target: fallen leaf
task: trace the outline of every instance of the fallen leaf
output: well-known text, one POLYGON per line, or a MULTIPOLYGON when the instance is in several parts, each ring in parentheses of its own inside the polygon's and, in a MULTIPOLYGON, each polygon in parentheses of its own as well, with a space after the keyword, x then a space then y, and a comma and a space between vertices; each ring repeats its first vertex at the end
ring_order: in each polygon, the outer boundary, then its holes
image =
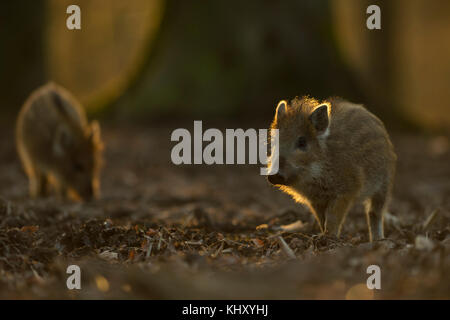
POLYGON ((434 247, 435 246, 432 240, 422 235, 418 235, 415 240, 415 245, 416 249, 421 250, 427 251, 431 251, 434 247))
POLYGON ((257 225, 256 230, 268 229, 268 225, 266 224, 262 224, 258 226, 257 225))
POLYGON ((118 253, 113 252, 109 251, 105 251, 101 253, 100 252, 99 257, 105 260, 117 260, 118 258, 118 253))
POLYGON ((135 250, 133 249, 131 249, 129 253, 128 260, 133 261, 135 256, 135 250))
POLYGON ((296 232, 302 230, 304 227, 305 226, 301 220, 299 220, 295 222, 287 225, 284 225, 277 227, 274 228, 280 230, 287 232, 296 232))
POLYGON ((253 240, 252 238, 252 242, 256 245, 255 246, 259 248, 264 247, 264 242, 260 239, 254 238, 253 240))
POLYGON ((33 233, 38 231, 39 230, 39 226, 25 226, 20 229, 23 232, 33 233))

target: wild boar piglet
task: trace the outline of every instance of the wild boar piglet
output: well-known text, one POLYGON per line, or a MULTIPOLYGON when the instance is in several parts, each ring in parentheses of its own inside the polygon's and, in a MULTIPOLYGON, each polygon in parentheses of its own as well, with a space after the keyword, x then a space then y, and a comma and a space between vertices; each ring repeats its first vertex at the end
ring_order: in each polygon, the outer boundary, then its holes
POLYGON ((383 217, 391 195, 395 171, 396 157, 392 143, 382 121, 361 105, 354 104, 339 98, 333 98, 320 103, 315 99, 305 97, 293 99, 290 103, 283 100, 278 104, 271 128, 279 130, 278 152, 272 154, 269 163, 269 171, 273 162, 278 159, 279 173, 268 176, 268 181, 290 195, 298 202, 305 204, 315 216, 322 232, 327 232, 339 236, 347 214, 356 202, 364 202, 370 241, 384 238, 383 217))
POLYGON ((80 104, 67 90, 53 83, 49 83, 33 92, 23 106, 19 114, 16 126, 16 146, 25 171, 29 179, 30 195, 34 198, 48 195, 53 190, 63 197, 72 197, 86 199, 99 198, 100 186, 99 178, 101 167, 103 146, 100 134, 100 127, 97 121, 88 123, 84 110, 80 104))

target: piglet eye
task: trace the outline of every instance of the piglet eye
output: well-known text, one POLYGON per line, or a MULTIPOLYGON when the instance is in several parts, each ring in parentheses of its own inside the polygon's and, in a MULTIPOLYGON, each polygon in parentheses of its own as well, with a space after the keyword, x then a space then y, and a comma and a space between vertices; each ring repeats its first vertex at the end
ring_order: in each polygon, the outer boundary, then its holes
POLYGON ((306 137, 300 137, 297 139, 296 146, 297 148, 303 150, 305 150, 307 145, 307 142, 306 137))

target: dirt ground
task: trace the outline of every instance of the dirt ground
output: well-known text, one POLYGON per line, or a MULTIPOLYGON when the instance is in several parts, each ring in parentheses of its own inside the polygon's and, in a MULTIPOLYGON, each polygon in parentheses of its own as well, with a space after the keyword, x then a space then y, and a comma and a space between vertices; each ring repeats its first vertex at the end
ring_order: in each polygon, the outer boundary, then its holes
MULTIPOLYGON (((106 147, 101 200, 86 204, 60 201, 54 198, 31 201, 27 193, 27 180, 21 168, 14 148, 12 126, 4 125, 0 130, 0 299, 101 299, 105 298, 156 299, 315 299, 373 298, 378 299, 450 298, 450 145, 447 137, 394 133, 393 138, 399 158, 393 199, 386 220, 386 240, 369 244, 363 207, 356 207, 348 216, 341 239, 317 235, 318 229, 310 213, 287 196, 269 185, 259 173, 259 166, 174 166, 170 160, 170 132, 181 126, 192 130, 193 122, 183 124, 131 125, 106 125, 103 129, 106 147), (73 264, 81 266, 82 290, 67 290, 67 267, 73 264), (374 264, 381 268, 381 290, 367 290, 367 267, 374 264)), ((237 128, 236 124, 223 124, 229 128, 237 128)), ((203 126, 214 127, 205 122, 203 126)))

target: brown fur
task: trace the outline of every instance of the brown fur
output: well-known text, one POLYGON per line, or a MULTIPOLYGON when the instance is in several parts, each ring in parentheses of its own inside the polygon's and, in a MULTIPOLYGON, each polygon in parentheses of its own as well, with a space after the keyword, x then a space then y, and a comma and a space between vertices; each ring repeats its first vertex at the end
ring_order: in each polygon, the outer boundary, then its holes
POLYGON ((16 145, 22 163, 29 180, 31 197, 48 196, 51 186, 62 196, 73 195, 77 198, 98 198, 100 189, 99 179, 102 145, 99 126, 97 122, 88 124, 84 111, 80 104, 73 98, 69 92, 53 83, 49 83, 33 92, 27 100, 19 113, 16 128, 16 145))
POLYGON ((333 98, 321 103, 313 99, 305 97, 301 99, 294 99, 278 112, 271 127, 279 130, 279 174, 267 177, 270 182, 289 194, 297 201, 306 204, 310 209, 318 222, 322 232, 329 232, 339 236, 347 213, 356 202, 365 202, 370 241, 384 237, 383 222, 383 214, 390 198, 394 178, 396 158, 391 141, 382 122, 378 118, 363 107, 338 98, 333 98), (328 105, 328 129, 320 131, 316 128, 322 125, 319 117, 311 116, 319 105, 328 105), (298 137, 306 137, 306 148, 299 148, 298 137))

